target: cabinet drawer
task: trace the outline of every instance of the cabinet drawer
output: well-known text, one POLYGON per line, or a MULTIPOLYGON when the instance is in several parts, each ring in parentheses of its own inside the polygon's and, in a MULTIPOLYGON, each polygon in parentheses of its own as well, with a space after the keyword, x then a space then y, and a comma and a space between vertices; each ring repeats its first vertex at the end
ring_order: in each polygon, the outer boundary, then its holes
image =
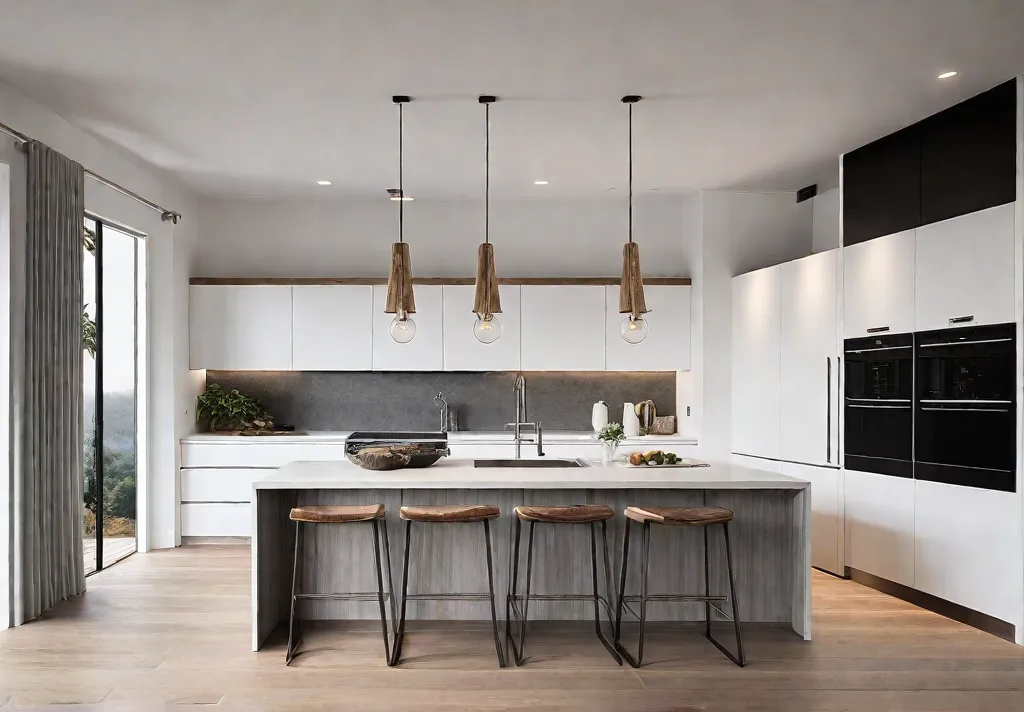
POLYGON ((254 438, 240 437, 237 444, 217 442, 183 442, 181 448, 181 468, 277 468, 294 461, 345 460, 344 441, 328 442, 276 442, 269 440, 254 441, 254 438))
POLYGON ((183 503, 195 502, 248 503, 251 499, 253 482, 274 472, 274 468, 258 469, 243 468, 231 469, 210 468, 194 469, 182 468, 181 473, 181 499, 183 503))
POLYGON ((181 536, 251 536, 251 509, 248 503, 221 504, 203 503, 181 504, 181 536))

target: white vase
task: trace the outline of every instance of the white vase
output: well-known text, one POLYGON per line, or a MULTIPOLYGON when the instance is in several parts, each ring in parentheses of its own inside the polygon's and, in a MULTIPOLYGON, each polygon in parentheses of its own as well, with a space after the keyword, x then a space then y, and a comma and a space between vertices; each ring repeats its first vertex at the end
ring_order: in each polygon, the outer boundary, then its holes
POLYGON ((640 430, 640 423, 635 411, 635 404, 627 402, 623 407, 623 414, 622 423, 623 431, 626 437, 638 437, 640 430))
POLYGON ((592 426, 595 433, 599 433, 608 423, 609 421, 607 404, 603 401, 599 401, 593 405, 592 412, 592 426))
POLYGON ((612 441, 602 441, 602 465, 610 465, 614 460, 618 445, 612 441))

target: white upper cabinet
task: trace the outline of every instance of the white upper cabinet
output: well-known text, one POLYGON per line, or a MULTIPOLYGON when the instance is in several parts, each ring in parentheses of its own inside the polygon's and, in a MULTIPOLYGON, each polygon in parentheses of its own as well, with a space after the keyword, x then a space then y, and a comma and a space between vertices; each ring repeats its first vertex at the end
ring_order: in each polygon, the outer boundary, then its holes
POLYGON ((915 230, 910 230, 844 247, 844 338, 862 337, 875 333, 909 333, 915 330, 914 294, 915 288, 915 230))
POLYGON ((300 371, 367 371, 372 369, 372 286, 318 285, 314 286, 293 286, 292 298, 292 369, 300 371))
POLYGON ((781 265, 734 277, 732 281, 732 430, 731 449, 733 453, 768 458, 780 458, 780 426, 781 291, 780 287, 781 265))
POLYGON ((373 286, 372 343, 372 366, 374 371, 439 371, 443 369, 443 324, 442 287, 434 285, 414 285, 414 292, 417 312, 411 316, 416 325, 416 335, 410 343, 400 344, 393 340, 388 330, 395 316, 385 313, 387 285, 373 286))
POLYGON ((807 464, 838 465, 838 399, 839 377, 837 321, 837 250, 831 250, 781 265, 781 459, 807 464))
POLYGON ((605 287, 606 304, 605 309, 606 329, 605 333, 606 355, 606 369, 614 371, 658 371, 690 369, 690 286, 663 286, 657 285, 644 287, 645 298, 649 313, 645 315, 649 330, 646 339, 638 344, 629 344, 621 338, 620 327, 621 321, 629 316, 618 313, 619 286, 605 287))
POLYGON ((568 286, 525 286, 521 287, 522 303, 522 330, 521 369, 526 370, 581 371, 601 371, 605 369, 605 288, 601 286, 568 286))
POLYGON ((473 328, 477 318, 473 312, 475 285, 446 286, 442 286, 444 319, 444 371, 515 371, 520 369, 521 319, 520 304, 520 287, 501 285, 499 289, 502 312, 494 317, 501 326, 501 336, 491 344, 480 343, 474 335, 473 328))
POLYGON ((1014 322, 1014 232, 1015 204, 1011 203, 917 228, 916 273, 916 331, 922 331, 964 325, 1014 322))
POLYGON ((224 370, 290 370, 292 366, 292 286, 267 286, 195 285, 189 287, 190 368, 224 370))

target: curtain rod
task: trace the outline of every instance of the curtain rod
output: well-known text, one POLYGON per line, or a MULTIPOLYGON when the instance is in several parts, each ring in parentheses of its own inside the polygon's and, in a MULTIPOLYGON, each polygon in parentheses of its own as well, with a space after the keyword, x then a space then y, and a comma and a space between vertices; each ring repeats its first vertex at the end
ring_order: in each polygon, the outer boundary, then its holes
MULTIPOLYGON (((84 170, 85 176, 160 213, 162 221, 169 221, 176 225, 182 216, 179 212, 169 210, 110 180, 86 168, 84 170)), ((22 148, 31 141, 30 137, 0 123, 0 132, 9 136, 19 143, 22 148)))

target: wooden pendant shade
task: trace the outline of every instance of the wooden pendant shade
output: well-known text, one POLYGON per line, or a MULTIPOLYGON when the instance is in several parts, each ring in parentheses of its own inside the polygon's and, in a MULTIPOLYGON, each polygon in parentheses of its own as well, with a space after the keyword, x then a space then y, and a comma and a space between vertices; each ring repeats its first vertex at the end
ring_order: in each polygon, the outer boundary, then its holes
POLYGON ((408 243, 400 242, 392 245, 390 269, 388 280, 388 291, 385 309, 385 313, 403 315, 416 313, 411 267, 408 243))
POLYGON ((648 312, 646 305, 640 268, 639 249, 636 243, 631 242, 624 245, 619 300, 619 312, 638 316, 648 312))
POLYGON ((489 243, 479 245, 474 304, 473 311, 481 318, 485 318, 493 314, 501 313, 500 297, 495 269, 493 245, 489 243))

